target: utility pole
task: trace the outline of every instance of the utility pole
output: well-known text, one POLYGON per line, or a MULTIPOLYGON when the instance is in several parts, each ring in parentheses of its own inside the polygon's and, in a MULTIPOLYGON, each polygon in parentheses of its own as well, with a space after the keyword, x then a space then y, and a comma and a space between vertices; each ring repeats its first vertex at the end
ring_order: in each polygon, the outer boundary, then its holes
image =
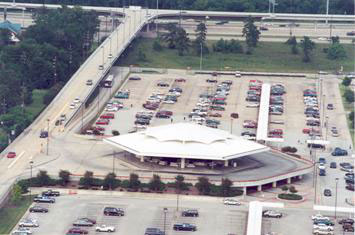
POLYGON ((48 157, 49 151, 49 124, 50 120, 48 117, 47 122, 47 143, 46 154, 48 157))
POLYGON ((157 0, 156 5, 156 15, 155 19, 156 31, 157 35, 158 33, 158 21, 157 23, 158 18, 158 14, 159 0, 157 0))
POLYGON ((326 5, 326 24, 328 24, 328 20, 329 8, 329 0, 327 0, 326 5))
POLYGON ((29 195, 30 195, 29 199, 31 202, 32 198, 32 194, 31 196, 32 192, 31 190, 32 184, 32 173, 33 161, 32 160, 29 162, 30 166, 30 178, 29 191, 29 195))
POLYGON ((200 44, 200 72, 202 69, 202 52, 203 54, 202 41, 200 44))
POLYGON ((338 186, 338 182, 339 178, 335 178, 336 183, 336 187, 335 202, 335 220, 337 217, 337 198, 338 186))

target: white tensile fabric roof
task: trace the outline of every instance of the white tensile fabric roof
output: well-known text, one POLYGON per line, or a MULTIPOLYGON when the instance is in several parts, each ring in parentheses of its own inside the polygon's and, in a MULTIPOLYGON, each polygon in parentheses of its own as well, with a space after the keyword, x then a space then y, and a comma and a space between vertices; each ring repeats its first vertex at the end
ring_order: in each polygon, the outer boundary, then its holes
POLYGON ((108 143, 131 153, 142 156, 163 157, 168 157, 185 158, 207 160, 228 160, 244 156, 269 150, 269 147, 230 134, 226 131, 207 127, 191 123, 178 123, 153 127, 149 127, 145 130, 140 132, 111 137, 103 140, 108 143))

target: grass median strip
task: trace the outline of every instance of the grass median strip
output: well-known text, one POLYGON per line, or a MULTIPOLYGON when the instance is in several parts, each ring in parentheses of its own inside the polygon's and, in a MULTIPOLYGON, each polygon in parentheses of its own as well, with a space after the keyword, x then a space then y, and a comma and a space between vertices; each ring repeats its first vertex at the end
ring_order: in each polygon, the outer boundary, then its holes
MULTIPOLYGON (((10 202, 6 203, 4 207, 0 209, 0 234, 9 234, 11 231, 22 217, 25 213, 32 203, 32 199, 31 198, 31 201, 29 196, 24 196, 22 200, 19 201, 18 205, 15 206, 10 204, 10 202)), ((31 197, 33 198, 34 196, 31 197)))

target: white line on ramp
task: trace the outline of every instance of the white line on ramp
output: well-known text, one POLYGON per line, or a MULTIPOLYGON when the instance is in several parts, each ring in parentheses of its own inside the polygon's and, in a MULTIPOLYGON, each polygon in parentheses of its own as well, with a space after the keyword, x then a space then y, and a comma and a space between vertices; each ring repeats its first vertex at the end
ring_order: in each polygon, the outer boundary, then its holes
POLYGON ((8 170, 9 169, 22 157, 25 152, 26 151, 22 151, 19 156, 15 158, 13 162, 8 166, 8 170))

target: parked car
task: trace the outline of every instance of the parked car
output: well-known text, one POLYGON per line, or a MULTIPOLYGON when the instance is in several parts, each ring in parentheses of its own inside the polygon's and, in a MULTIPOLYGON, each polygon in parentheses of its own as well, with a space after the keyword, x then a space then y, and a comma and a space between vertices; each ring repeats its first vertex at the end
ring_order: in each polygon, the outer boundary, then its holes
POLYGON ((197 229, 198 228, 194 225, 187 223, 183 223, 179 224, 175 224, 173 225, 173 229, 176 231, 196 231, 197 229))
POLYGON ((55 197, 60 196, 60 192, 58 191, 54 191, 50 189, 49 190, 42 192, 42 196, 50 197, 55 196, 55 197))
POLYGON ((14 230, 12 233, 14 235, 18 235, 16 234, 23 235, 32 234, 32 230, 28 228, 24 227, 19 227, 19 228, 14 230))
POLYGON ((337 168, 337 166, 336 162, 331 162, 330 164, 330 168, 337 168))
POLYGON ((45 203, 55 203, 55 198, 43 196, 36 196, 33 200, 34 202, 45 203))
POLYGON ((7 154, 7 158, 15 158, 16 156, 16 152, 8 152, 7 154))
POLYGON ((96 125, 108 125, 110 123, 109 119, 98 119, 100 120, 96 121, 96 125))
POLYGON ((354 184, 347 184, 345 188, 348 190, 353 191, 354 191, 354 184))
POLYGON ((39 225, 37 221, 33 219, 24 219, 20 221, 18 225, 20 226, 18 227, 39 227, 39 225))
POLYGON ((333 231, 334 229, 334 227, 332 226, 327 225, 323 224, 316 224, 318 225, 313 225, 313 229, 317 230, 328 231, 333 231))
POLYGON ((86 81, 86 85, 90 86, 93 85, 93 81, 90 79, 86 81))
POLYGON ((101 115, 100 118, 101 119, 114 119, 115 118, 115 114, 113 113, 105 113, 101 115))
POLYGON ((165 82, 159 82, 158 81, 157 86, 162 87, 169 87, 169 84, 165 82))
POLYGON ((331 231, 319 230, 315 230, 314 229, 313 234, 318 235, 332 235, 335 234, 331 231))
POLYGON ((342 227, 343 227, 343 231, 346 232, 354 232, 354 226, 351 224, 344 223, 342 227))
POLYGON ((222 117, 222 114, 218 113, 211 113, 207 115, 210 117, 222 117))
POLYGON ((40 138, 47 138, 48 136, 48 131, 42 130, 41 130, 40 134, 40 138))
POLYGON ((86 218, 80 218, 73 222, 73 226, 81 226, 90 227, 94 226, 95 223, 96 225, 96 221, 94 221, 90 219, 86 218))
POLYGON ((347 150, 342 149, 338 147, 336 147, 331 154, 333 156, 344 156, 348 155, 348 154, 347 150))
POLYGON ((317 225, 318 224, 322 224, 330 226, 334 226, 334 223, 328 219, 315 219, 313 222, 313 224, 317 225))
POLYGON ((84 229, 77 227, 79 228, 73 228, 69 229, 66 235, 71 235, 84 234, 88 234, 88 231, 84 229))
POLYGON ((96 226, 95 231, 98 232, 113 232, 115 231, 115 227, 113 226, 99 225, 101 226, 96 226))
POLYGON ((190 210, 186 210, 182 211, 182 214, 180 214, 184 217, 198 217, 199 215, 198 210, 194 209, 188 209, 190 210))
POLYGON ((218 82, 217 79, 210 78, 205 80, 207 81, 205 82, 212 83, 217 83, 218 82))
POLYGON ((328 104, 327 105, 327 109, 329 110, 333 110, 334 109, 334 105, 330 103, 328 104))
POLYGON ((274 218, 280 218, 282 217, 282 213, 280 212, 279 212, 272 210, 265 210, 267 211, 263 211, 262 214, 263 217, 274 218))
POLYGON ((256 137, 256 134, 252 132, 248 131, 245 131, 241 133, 241 136, 245 136, 256 137))
POLYGON ((233 205, 238 206, 242 204, 238 201, 233 199, 226 198, 226 200, 225 198, 223 202, 225 206, 226 205, 233 205))
POLYGON ((345 224, 345 223, 353 225, 354 223, 354 219, 352 218, 346 218, 338 220, 338 223, 341 224, 345 224))
POLYGON ((179 78, 175 79, 175 82, 186 82, 186 79, 182 78, 179 78))
POLYGON ((311 219, 312 217, 312 220, 316 220, 321 219, 330 220, 329 217, 326 217, 320 214, 315 214, 317 215, 312 215, 311 219))
POLYGON ((165 235, 165 232, 164 232, 158 228, 146 228, 144 235, 165 235))
POLYGON ((141 77, 137 76, 133 76, 128 79, 130 80, 138 80, 136 81, 141 80, 141 77))
POLYGON ((324 195, 325 196, 332 196, 331 190, 329 189, 324 189, 324 193, 323 191, 324 195))
POLYGON ((103 213, 105 214, 103 215, 112 216, 124 216, 124 214, 125 214, 123 209, 119 208, 111 207, 105 207, 103 213))
POLYGON ((355 36, 355 31, 349 31, 351 32, 347 32, 346 35, 349 36, 355 36))
POLYGON ((40 206, 36 205, 32 207, 29 209, 29 212, 34 212, 47 213, 49 210, 47 208, 40 206))

